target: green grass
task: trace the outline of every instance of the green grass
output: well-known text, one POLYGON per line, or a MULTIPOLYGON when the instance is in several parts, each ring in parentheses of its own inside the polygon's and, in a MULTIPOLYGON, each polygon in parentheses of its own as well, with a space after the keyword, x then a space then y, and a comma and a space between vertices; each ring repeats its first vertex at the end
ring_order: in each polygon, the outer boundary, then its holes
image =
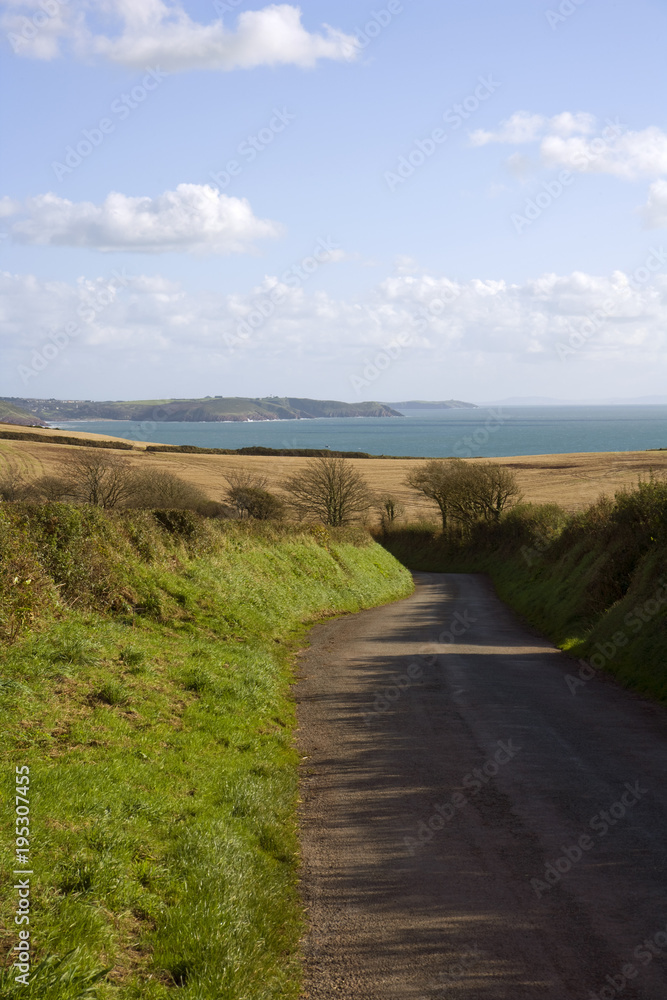
POLYGON ((30 765, 33 877, 31 929, 39 964, 30 988, 15 984, 11 970, 0 979, 0 996, 46 1000, 139 1000, 281 1000, 299 995, 298 941, 303 919, 297 891, 296 758, 293 742, 295 714, 290 692, 294 654, 312 620, 389 601, 411 592, 410 575, 385 551, 361 532, 209 523, 188 515, 158 519, 142 511, 115 517, 85 508, 4 506, 0 514, 0 619, 6 637, 0 668, 0 752, 3 758, 2 873, 3 952, 15 946, 11 803, 15 765, 30 765))

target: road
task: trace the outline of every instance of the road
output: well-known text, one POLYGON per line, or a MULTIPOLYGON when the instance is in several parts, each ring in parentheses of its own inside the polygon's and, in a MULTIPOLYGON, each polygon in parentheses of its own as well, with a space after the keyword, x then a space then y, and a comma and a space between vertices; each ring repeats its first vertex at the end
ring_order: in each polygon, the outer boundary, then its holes
POLYGON ((523 625, 495 595, 487 579, 476 575, 416 574, 416 592, 406 600, 316 626, 300 659, 301 678, 296 688, 301 756, 302 891, 311 926, 305 941, 305 992, 308 999, 494 1000, 667 999, 667 712, 597 676, 573 690, 566 676, 577 674, 578 664, 523 625))

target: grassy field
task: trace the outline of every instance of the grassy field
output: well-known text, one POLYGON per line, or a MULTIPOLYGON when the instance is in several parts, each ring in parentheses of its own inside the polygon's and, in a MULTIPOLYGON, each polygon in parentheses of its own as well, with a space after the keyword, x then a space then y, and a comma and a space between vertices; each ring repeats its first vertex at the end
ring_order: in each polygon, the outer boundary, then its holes
POLYGON ((0 754, 4 762, 0 894, 4 962, 17 942, 13 802, 14 767, 30 767, 31 895, 30 928, 37 973, 31 987, 14 983, 15 971, 0 972, 0 997, 33 1000, 168 1000, 290 1000, 299 994, 298 944, 303 919, 297 893, 296 780, 298 762, 292 741, 295 718, 290 692, 294 654, 309 623, 322 616, 357 610, 406 595, 413 587, 408 572, 363 532, 206 522, 187 514, 105 514, 98 509, 55 504, 34 507, 6 504, 0 510, 0 754))
MULTIPOLYGON (((604 493, 611 495, 620 487, 632 485, 650 469, 667 471, 667 452, 614 452, 508 457, 493 460, 514 470, 527 500, 536 503, 556 502, 568 510, 582 510, 604 493)), ((143 450, 145 443, 135 443, 137 450, 124 456, 135 467, 156 467, 176 474, 200 486, 211 499, 219 500, 225 488, 225 473, 232 469, 247 468, 266 476, 271 489, 278 490, 282 480, 306 464, 307 459, 290 457, 228 456, 148 453, 143 450)), ((432 515, 432 505, 420 501, 403 483, 406 473, 424 460, 351 459, 352 464, 362 472, 376 492, 394 494, 406 506, 406 519, 411 520, 432 515)), ((28 476, 57 472, 66 452, 74 451, 74 447, 0 440, 0 476, 5 468, 22 469, 28 476)), ((98 439, 97 434, 84 436, 98 439)), ((114 440, 110 434, 103 437, 114 440)))

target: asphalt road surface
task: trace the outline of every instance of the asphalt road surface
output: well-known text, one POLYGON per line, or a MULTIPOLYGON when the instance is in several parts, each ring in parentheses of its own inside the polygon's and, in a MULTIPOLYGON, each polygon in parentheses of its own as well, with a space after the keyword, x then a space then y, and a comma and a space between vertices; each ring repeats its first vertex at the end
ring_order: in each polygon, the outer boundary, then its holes
POLYGON ((436 1000, 518 1000, 667 999, 667 713, 597 675, 571 690, 580 665, 529 630, 499 601, 483 576, 417 573, 415 594, 406 600, 316 626, 301 660, 301 679, 296 688, 302 768, 302 890, 311 925, 305 943, 305 998, 436 1000))

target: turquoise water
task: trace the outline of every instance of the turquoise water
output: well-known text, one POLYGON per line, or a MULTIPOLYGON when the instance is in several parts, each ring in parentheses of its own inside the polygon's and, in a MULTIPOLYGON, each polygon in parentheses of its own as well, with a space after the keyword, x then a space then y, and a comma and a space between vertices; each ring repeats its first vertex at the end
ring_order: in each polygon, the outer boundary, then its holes
POLYGON ((364 451, 375 454, 440 457, 452 456, 469 457, 639 450, 667 447, 667 405, 618 405, 614 406, 572 406, 542 407, 512 406, 466 410, 406 410, 404 418, 330 418, 242 423, 135 422, 131 421, 74 421, 58 423, 57 427, 170 444, 189 444, 207 447, 237 448, 255 445, 277 448, 324 448, 364 451))

